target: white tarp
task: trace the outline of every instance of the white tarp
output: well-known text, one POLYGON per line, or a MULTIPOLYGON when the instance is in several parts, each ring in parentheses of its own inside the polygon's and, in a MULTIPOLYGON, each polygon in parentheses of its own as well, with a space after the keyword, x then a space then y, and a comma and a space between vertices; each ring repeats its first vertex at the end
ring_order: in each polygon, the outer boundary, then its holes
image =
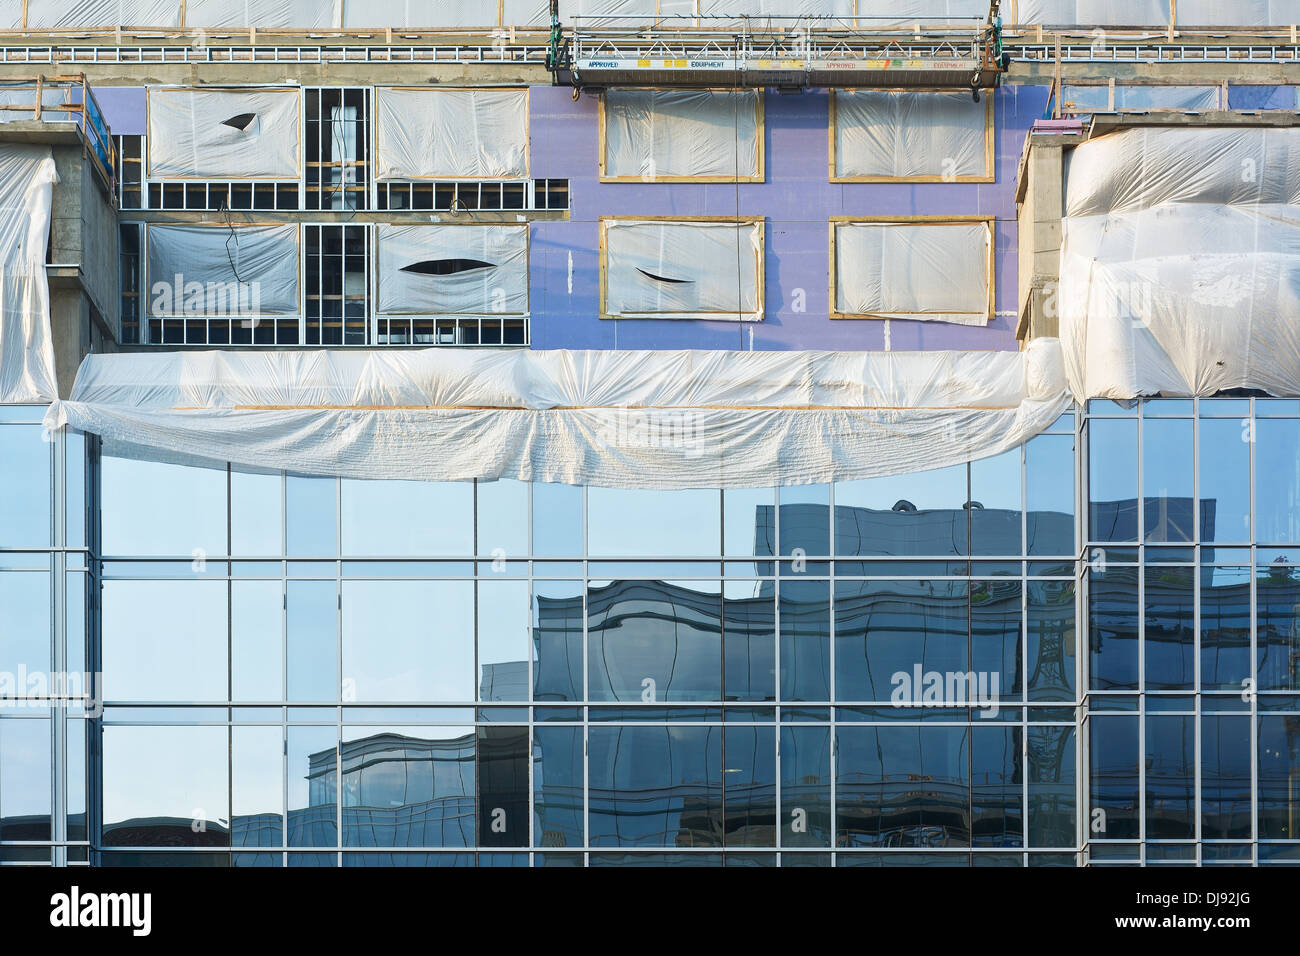
POLYGON ((378 268, 377 311, 382 314, 439 314, 520 315, 528 313, 528 225, 418 225, 402 226, 381 224, 376 228, 378 268))
POLYGON ((58 397, 50 319, 48 282, 45 269, 47 244, 51 219, 52 189, 58 178, 50 146, 0 144, 0 404, 46 402, 58 397))
POLYGON ((27 27, 34 29, 73 27, 154 26, 176 27, 180 25, 180 3, 176 0, 27 0, 27 27))
MULTIPOLYGON (((1090 26, 1168 26, 1170 19, 1170 0, 1018 0, 1016 19, 1021 24, 1073 25, 1090 26)), ((1008 4, 1003 9, 1003 15, 1009 24, 1012 18, 1008 4)))
POLYGON ((146 229, 148 314, 161 316, 298 314, 299 310, 299 231, 295 224, 265 225, 149 225, 146 229))
POLYGON ((376 181, 432 179, 519 179, 528 177, 528 91, 520 88, 480 89, 427 89, 375 87, 376 181))
POLYGON ((989 277, 992 253, 992 232, 988 221, 942 223, 922 222, 839 222, 835 224, 835 311, 842 314, 985 325, 990 313, 989 277))
POLYGON ((1207 395, 1226 388, 1256 388, 1280 395, 1300 394, 1300 129, 1141 128, 1111 133, 1076 148, 1068 161, 1059 287, 1060 331, 1070 384, 1076 396, 1125 399, 1148 394, 1207 395))
POLYGON ((297 179, 300 174, 300 95, 298 89, 242 89, 238 90, 149 88, 147 149, 151 177, 222 180, 273 179, 297 179))
POLYGON ((604 94, 602 106, 605 137, 602 176, 610 178, 633 178, 648 182, 675 178, 752 179, 760 174, 759 91, 685 90, 613 88, 604 94))
POLYGON ((362 478, 453 480, 508 478, 634 488, 751 487, 856 479, 942 467, 1012 449, 1049 426, 1068 407, 1057 341, 1039 338, 1021 352, 507 351, 484 349, 151 352, 89 355, 79 369, 71 400, 52 405, 45 420, 52 429, 66 424, 138 448, 302 473, 362 478))
POLYGON ((898 178, 941 177, 954 180, 989 177, 989 100, 976 104, 968 93, 856 90, 835 90, 835 174, 837 178, 898 178))
POLYGON ((227 27, 294 28, 337 28, 340 23, 340 0, 187 0, 185 7, 185 26, 190 27, 212 28, 227 27))
POLYGON ((351 2, 344 4, 344 28, 390 27, 395 28, 430 28, 495 27, 498 22, 498 0, 367 0, 363 3, 351 2))
POLYGON ((601 224, 605 252, 601 309, 603 315, 616 318, 706 319, 757 321, 763 318, 763 221, 704 221, 602 218, 601 224))

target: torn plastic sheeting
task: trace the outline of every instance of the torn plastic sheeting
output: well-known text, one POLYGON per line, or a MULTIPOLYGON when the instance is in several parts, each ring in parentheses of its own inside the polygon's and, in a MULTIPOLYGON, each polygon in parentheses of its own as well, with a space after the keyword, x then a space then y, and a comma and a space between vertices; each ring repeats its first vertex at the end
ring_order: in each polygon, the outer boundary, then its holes
POLYGON ((835 224, 835 308, 837 313, 946 322, 969 325, 985 325, 989 318, 989 272, 991 257, 991 230, 988 221, 947 223, 903 222, 841 222, 835 224))
POLYGON ((716 221, 603 219, 602 226, 605 254, 603 314, 615 318, 701 318, 755 322, 763 318, 763 221, 716 221))
POLYGON ((149 314, 158 316, 298 314, 299 308, 299 234, 297 225, 168 225, 152 224, 147 227, 147 282, 149 314))
POLYGON ((229 180, 264 179, 297 179, 300 173, 300 93, 295 89, 210 90, 151 88, 148 92, 148 130, 147 143, 150 175, 157 178, 175 178, 229 180))
POLYGON ((992 172, 988 167, 988 102, 975 103, 967 93, 895 91, 835 91, 835 164, 837 177, 902 177, 939 176, 948 178, 989 176, 992 172))
MULTIPOLYGON (((1170 19, 1170 0, 1019 0, 1016 18, 1020 24, 1075 25, 1094 27, 1117 26, 1168 26, 1170 19)), ((1011 15, 1009 10, 1004 12, 1008 20, 1011 15)))
POLYGON ((528 313, 528 225, 425 225, 399 226, 382 224, 377 227, 378 271, 377 311, 382 314, 493 314, 520 315, 528 313))
POLYGON ((51 216, 53 186, 59 179, 49 146, 0 144, 0 404, 21 403, 44 403, 57 397, 57 392, 45 263, 51 216))
POLYGON ((176 27, 180 25, 180 0, 70 0, 27 0, 27 27, 33 29, 73 27, 152 26, 176 27))
POLYGON ((754 178, 759 172, 758 108, 760 101, 758 91, 622 89, 609 89, 604 95, 605 150, 603 175, 610 177, 635 177, 649 181, 659 178, 684 177, 754 178))
POLYGON ((509 478, 628 488, 751 487, 846 480, 930 469, 997 454, 1017 446, 1049 426, 1068 406, 1056 340, 1039 339, 1022 352, 875 352, 605 351, 601 352, 464 350, 282 352, 278 351, 92 354, 82 363, 70 401, 53 404, 45 417, 49 427, 68 425, 123 443, 164 453, 302 473, 360 478, 455 480, 509 478))
POLYGON ((1127 129, 1078 146, 1068 165, 1058 301, 1067 377, 1076 397, 1127 399, 1149 394, 1208 395, 1224 389, 1252 388, 1278 395, 1300 394, 1300 251, 1300 129, 1222 129, 1127 129))
POLYGON ((399 180, 449 178, 486 179, 519 179, 528 177, 528 91, 521 88, 481 89, 417 89, 376 87, 375 92, 376 179, 380 182, 399 180))
POLYGON ((342 0, 187 0, 185 7, 185 26, 205 28, 236 27, 285 28, 337 28, 340 24, 342 0))
POLYGON ((348 3, 343 6, 344 28, 372 27, 415 28, 495 27, 498 22, 498 0, 456 0, 452 3, 445 0, 368 0, 364 3, 348 3))

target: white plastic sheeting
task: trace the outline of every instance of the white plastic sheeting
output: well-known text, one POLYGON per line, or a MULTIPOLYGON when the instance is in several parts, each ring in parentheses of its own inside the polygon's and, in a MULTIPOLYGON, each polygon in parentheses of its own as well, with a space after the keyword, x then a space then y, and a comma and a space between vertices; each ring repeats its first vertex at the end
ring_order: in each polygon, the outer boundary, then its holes
POLYGON ((59 180, 49 146, 0 144, 0 403, 42 403, 57 398, 57 392, 50 318, 48 282, 45 271, 46 249, 50 226, 53 185, 59 180))
POLYGON ((296 28, 334 28, 339 26, 341 0, 185 0, 185 26, 190 27, 212 28, 227 27, 296 28))
POLYGON ((363 3, 353 2, 345 3, 343 11, 343 27, 348 28, 384 27, 410 28, 492 27, 498 24, 498 0, 367 0, 363 3))
POLYGON ((224 180, 268 179, 298 179, 300 172, 301 133, 300 126, 300 92, 295 89, 244 89, 238 90, 149 88, 147 100, 149 172, 152 177, 224 180))
POLYGON ((176 0, 27 0, 27 27, 36 29, 70 27, 143 26, 162 26, 175 27, 180 25, 180 3, 176 0))
POLYGON ((1300 395, 1300 138, 1300 129, 1144 128, 1111 133, 1076 148, 1068 163, 1059 292, 1060 329, 1069 380, 1076 397, 1125 399, 1148 394, 1206 395, 1228 388, 1255 388, 1281 395, 1300 395))
MULTIPOLYGON (((654 24, 659 16, 693 16, 695 12, 694 0, 659 0, 657 7, 655 0, 560 0, 559 13, 562 22, 567 26, 573 25, 573 17, 582 17, 583 26, 607 26, 634 27, 654 24)), ((548 26, 550 21, 548 0, 504 0, 502 9, 503 23, 508 26, 548 26)))
POLYGON ((528 93, 526 89, 426 89, 376 87, 375 92, 376 181, 452 178, 479 179, 515 179, 528 177, 528 93))
POLYGON ((856 90, 834 91, 834 153, 836 178, 903 178, 938 177, 954 180, 990 177, 991 98, 976 104, 968 93, 856 90))
POLYGON ((605 92, 601 108, 604 133, 604 153, 601 159, 601 176, 651 181, 684 178, 725 179, 753 179, 761 174, 759 116, 761 99, 758 91, 686 90, 615 88, 605 92))
POLYGON ((843 315, 939 321, 967 325, 986 325, 990 315, 990 279, 992 255, 992 233, 989 221, 953 222, 834 222, 835 312, 843 315))
MULTIPOLYGON (((1168 26, 1170 19, 1170 0, 1018 0, 1015 20, 1022 24, 1113 26, 1168 26)), ((1009 23, 1012 12, 1005 6, 1002 13, 1009 23)))
POLYGON ((53 404, 44 419, 51 428, 68 425, 138 448, 302 473, 360 478, 454 480, 509 478, 635 488, 752 487, 874 477, 942 467, 1012 449, 1049 426, 1068 406, 1057 341, 1040 338, 1022 352, 511 351, 460 349, 281 352, 275 351, 91 354, 81 365, 70 401, 53 404))
POLYGON ((1300 23, 1300 0, 1207 0, 1177 0, 1177 21, 1179 25, 1198 26, 1256 26, 1287 25, 1300 23))
POLYGON ((297 225, 150 225, 146 229, 147 282, 149 314, 161 316, 298 314, 299 308, 299 234, 297 225))
POLYGON ((382 314, 496 314, 519 315, 528 313, 528 225, 423 225, 401 226, 380 224, 377 228, 378 266, 377 311, 382 314))
POLYGON ((601 314, 615 318, 708 319, 755 321, 763 318, 763 221, 706 221, 602 218, 603 257, 601 314))
MULTIPOLYGON (((777 16, 782 17, 805 16, 833 16, 848 17, 853 14, 853 0, 698 0, 700 17, 734 17, 745 16, 754 17, 777 16)), ((947 0, 935 0, 941 7, 947 0)))

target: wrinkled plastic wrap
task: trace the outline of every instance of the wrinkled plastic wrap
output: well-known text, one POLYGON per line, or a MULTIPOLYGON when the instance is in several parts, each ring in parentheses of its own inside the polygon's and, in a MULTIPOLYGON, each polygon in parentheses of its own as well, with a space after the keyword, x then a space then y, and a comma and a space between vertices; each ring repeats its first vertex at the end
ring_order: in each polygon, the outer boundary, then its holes
POLYGON ((148 95, 148 130, 147 143, 150 175, 155 178, 175 178, 225 180, 268 179, 298 179, 300 172, 300 93, 295 89, 248 89, 240 90, 149 88, 148 95))
POLYGON ((185 0, 185 25, 189 27, 212 28, 228 27, 291 28, 337 28, 340 23, 340 0, 185 0))
POLYGON ((498 22, 498 0, 367 0, 363 3, 353 2, 345 3, 343 11, 343 27, 350 28, 388 27, 399 28, 434 28, 495 27, 498 22))
POLYGON ((1056 340, 1039 339, 1022 352, 505 351, 481 349, 156 352, 88 355, 80 368, 71 400, 52 405, 45 420, 52 429, 66 424, 136 448, 302 473, 362 478, 454 480, 507 478, 634 488, 757 487, 904 474, 997 454, 1019 445, 1050 425, 1069 406, 1056 340))
POLYGON ((46 249, 50 227, 53 185, 59 180, 50 147, 0 143, 0 404, 47 402, 57 397, 57 393, 50 316, 48 282, 45 269, 46 249))
POLYGON ((976 104, 968 93, 858 90, 835 90, 835 117, 834 134, 836 178, 905 178, 934 177, 953 180, 993 175, 989 167, 990 117, 988 100, 976 104))
POLYGON ((73 27, 152 26, 176 27, 180 25, 180 0, 27 0, 27 27, 34 29, 73 27))
POLYGON ((380 224, 377 228, 378 273, 377 310, 380 314, 436 315, 440 314, 521 315, 528 313, 528 225, 421 225, 403 226, 380 224))
POLYGON ((480 89, 424 89, 375 87, 374 93, 375 109, 376 181, 432 179, 516 179, 528 177, 528 90, 520 88, 480 89))
POLYGON ((615 318, 706 319, 756 321, 763 318, 763 221, 712 221, 605 219, 601 221, 604 250, 602 313, 615 318))
POLYGON ((985 325, 990 317, 989 277, 992 253, 992 233, 988 221, 945 223, 913 222, 840 222, 835 224, 835 312, 847 315, 946 322, 967 325, 985 325))
POLYGON ((602 103, 605 140, 602 175, 611 178, 634 178, 646 181, 692 177, 721 179, 754 178, 759 174, 759 91, 685 90, 614 88, 606 92, 602 103))
POLYGON ((248 315, 297 314, 299 310, 299 233, 297 225, 166 225, 152 224, 147 227, 147 297, 149 314, 160 316, 197 315, 248 315))
POLYGON ((1300 395, 1300 143, 1300 129, 1141 128, 1112 133, 1077 147, 1068 161, 1059 286, 1060 332, 1070 386, 1077 397, 1126 399, 1149 394, 1209 395, 1225 388, 1254 388, 1280 395, 1300 395))

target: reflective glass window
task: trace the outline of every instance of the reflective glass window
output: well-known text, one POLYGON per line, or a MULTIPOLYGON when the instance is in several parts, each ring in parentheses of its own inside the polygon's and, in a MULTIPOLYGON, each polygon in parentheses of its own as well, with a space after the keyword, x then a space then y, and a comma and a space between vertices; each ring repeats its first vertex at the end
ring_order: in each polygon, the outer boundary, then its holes
POLYGON ((51 442, 43 439, 43 427, 36 424, 1 424, 0 429, 0 460, 5 466, 0 472, 0 547, 48 547, 51 543, 51 523, 53 488, 51 442))
POLYGON ((102 583, 102 649, 104 694, 111 701, 219 701, 228 699, 227 582, 204 580, 112 580, 102 583))
POLYGON ((472 701, 474 697, 474 581, 343 581, 342 590, 342 677, 345 699, 360 702, 472 701))
POLYGON ((229 729, 218 726, 106 726, 103 731, 103 839, 108 846, 226 846, 230 844, 228 798, 229 729))
POLYGON ((722 728, 718 726, 612 726, 591 726, 588 751, 590 845, 594 847, 704 847, 720 845, 721 840, 715 822, 722 812, 722 728))
POLYGON ((474 553, 474 484, 470 482, 443 482, 343 479, 341 485, 342 549, 345 555, 370 556, 466 556, 474 553))
POLYGON ((721 700, 722 694, 722 603, 717 582, 687 581, 617 581, 606 583, 592 581, 587 592, 589 695, 593 701, 640 701, 644 703, 721 700))

